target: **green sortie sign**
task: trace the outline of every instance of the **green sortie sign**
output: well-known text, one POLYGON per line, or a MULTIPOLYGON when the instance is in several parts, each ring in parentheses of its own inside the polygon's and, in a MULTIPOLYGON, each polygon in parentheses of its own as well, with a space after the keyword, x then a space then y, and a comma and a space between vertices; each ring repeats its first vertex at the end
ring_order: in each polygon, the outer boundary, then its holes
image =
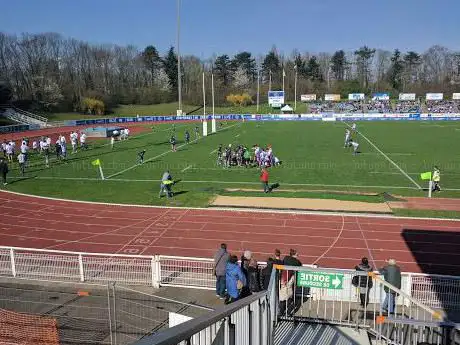
POLYGON ((297 286, 302 287, 310 287, 330 289, 343 289, 343 283, 344 275, 340 274, 320 272, 306 272, 299 271, 297 274, 297 286))

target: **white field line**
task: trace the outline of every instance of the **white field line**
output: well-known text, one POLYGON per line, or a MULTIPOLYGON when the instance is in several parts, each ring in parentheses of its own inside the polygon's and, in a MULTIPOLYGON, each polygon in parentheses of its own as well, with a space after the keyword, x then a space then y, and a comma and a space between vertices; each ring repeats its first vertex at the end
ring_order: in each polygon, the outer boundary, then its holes
MULTIPOLYGON (((186 210, 198 210, 208 212, 220 211, 229 212, 263 213, 296 214, 333 216, 350 217, 356 218, 356 213, 336 212, 312 211, 305 211, 299 210, 295 211, 291 210, 281 210, 265 209, 243 208, 217 207, 210 208, 194 207, 164 206, 137 204, 125 204, 117 203, 97 202, 78 200, 73 200, 61 198, 49 197, 10 191, 6 190, 0 190, 0 193, 6 193, 14 195, 25 196, 31 198, 81 204, 86 204, 116 206, 135 208, 169 209, 186 210)), ((460 222, 460 219, 451 218, 415 217, 410 217, 396 216, 385 214, 359 214, 359 218, 395 219, 408 220, 428 220, 446 222, 460 222)), ((404 187, 408 189, 412 187, 404 187)))
POLYGON ((188 166, 182 170, 181 171, 181 172, 185 172, 186 171, 192 167, 192 165, 190 165, 188 166))
MULTIPOLYGON (((419 189, 414 187, 398 186, 383 186, 361 185, 350 185, 328 184, 316 184, 284 183, 281 182, 280 185, 287 186, 305 186, 328 187, 353 188, 368 188, 391 189, 401 189, 416 190, 419 189)), ((230 184, 253 185, 258 185, 261 183, 252 181, 251 182, 239 181, 214 181, 216 180, 208 181, 191 181, 181 180, 180 183, 192 183, 221 184, 230 184)), ((38 176, 34 179, 55 180, 65 180, 88 181, 103 181, 99 178, 73 177, 40 177, 38 176)), ((159 182, 162 180, 150 179, 131 179, 113 178, 108 181, 118 182, 159 182)), ((443 190, 460 191, 460 189, 451 189, 443 188, 443 190)))
POLYGON ((238 134, 234 136, 236 137, 234 138, 238 138, 240 135, 240 134, 238 134))
MULTIPOLYGON (((413 156, 416 154, 412 153, 387 153, 387 155, 392 156, 413 156)), ((379 155, 379 153, 376 153, 371 152, 367 153, 361 153, 361 155, 379 155)))
POLYGON ((211 155, 216 152, 217 152, 218 149, 214 149, 214 150, 210 152, 210 156, 211 155))
MULTIPOLYGON (((370 140, 363 134, 362 133, 358 131, 358 134, 362 136, 365 140, 379 152, 392 164, 418 188, 418 189, 422 189, 422 187, 412 178, 392 160, 382 151, 370 140)), ((347 124, 347 126, 351 128, 351 126, 347 124)))
MULTIPOLYGON (((115 176, 117 176, 133 169, 141 165, 142 164, 136 164, 132 166, 113 174, 106 177, 106 179, 110 179, 115 176)), ((159 158, 169 153, 173 152, 172 150, 168 150, 158 155, 148 159, 144 161, 144 164, 159 158)), ((239 124, 238 122, 234 124, 223 128, 222 130, 230 128, 235 126, 239 124)), ((190 144, 185 143, 176 147, 179 149, 182 147, 189 145, 190 144)), ((192 140, 190 143, 196 142, 199 138, 192 140)))

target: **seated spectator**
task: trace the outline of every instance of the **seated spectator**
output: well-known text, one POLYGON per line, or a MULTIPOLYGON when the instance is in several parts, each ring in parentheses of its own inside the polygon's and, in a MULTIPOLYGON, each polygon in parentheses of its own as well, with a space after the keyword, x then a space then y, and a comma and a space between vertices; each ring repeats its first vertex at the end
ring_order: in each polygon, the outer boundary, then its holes
POLYGON ((448 100, 441 100, 433 101, 427 100, 426 103, 428 113, 456 113, 459 111, 458 104, 456 101, 448 100))
POLYGON ((371 100, 367 105, 367 111, 370 113, 388 113, 392 111, 390 101, 388 100, 371 100))
POLYGON ((341 102, 337 103, 335 108, 334 110, 339 113, 350 113, 363 112, 363 108, 361 102, 359 101, 347 101, 345 102, 341 102))
POLYGON ((395 105, 394 109, 395 113, 420 113, 421 109, 419 103, 416 101, 398 101, 395 105))

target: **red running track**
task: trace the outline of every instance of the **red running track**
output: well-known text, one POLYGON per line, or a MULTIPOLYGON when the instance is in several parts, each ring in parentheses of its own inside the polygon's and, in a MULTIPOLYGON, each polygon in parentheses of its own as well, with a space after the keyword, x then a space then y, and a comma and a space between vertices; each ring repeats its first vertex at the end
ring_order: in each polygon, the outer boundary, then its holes
POLYGON ((73 202, 34 197, 0 191, 0 245, 8 246, 89 252, 153 255, 157 254, 211 258, 221 242, 226 242, 230 252, 240 255, 246 249, 251 250, 259 261, 265 261, 277 247, 285 254, 291 248, 297 249, 304 264, 316 263, 322 267, 353 268, 366 255, 373 267, 381 267, 389 257, 396 259, 403 271, 459 275, 460 269, 460 222, 451 220, 435 220, 400 218, 260 212, 127 206, 73 202))

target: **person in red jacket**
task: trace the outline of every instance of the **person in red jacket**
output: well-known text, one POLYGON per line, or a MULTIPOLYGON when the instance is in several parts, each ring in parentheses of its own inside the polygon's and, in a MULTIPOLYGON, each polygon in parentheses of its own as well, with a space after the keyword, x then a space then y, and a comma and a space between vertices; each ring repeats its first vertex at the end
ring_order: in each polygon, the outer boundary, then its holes
POLYGON ((260 181, 261 181, 263 185, 264 191, 266 193, 270 192, 269 183, 269 174, 266 168, 262 168, 260 177, 260 181))

